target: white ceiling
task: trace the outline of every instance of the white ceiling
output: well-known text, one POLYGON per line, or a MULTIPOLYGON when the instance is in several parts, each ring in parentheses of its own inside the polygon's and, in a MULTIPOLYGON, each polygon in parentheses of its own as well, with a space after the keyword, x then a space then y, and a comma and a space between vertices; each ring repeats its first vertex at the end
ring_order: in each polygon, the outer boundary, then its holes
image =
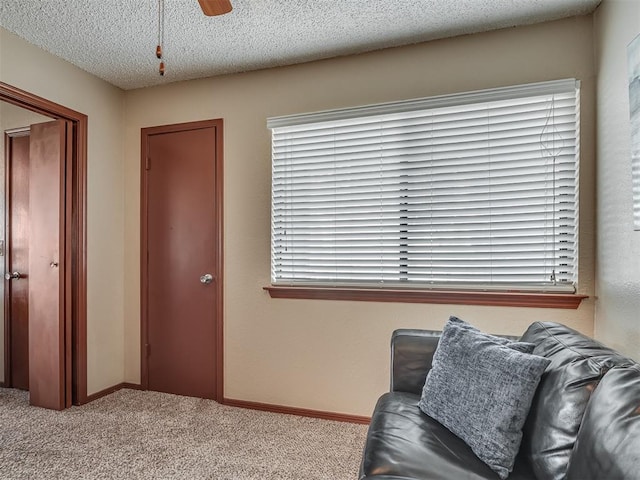
POLYGON ((160 78, 155 52, 158 36, 158 0, 0 0, 0 25, 28 41, 123 89, 131 89, 177 81, 298 63, 459 35, 551 20, 592 12, 602 0, 232 0, 234 8, 231 13, 218 17, 207 17, 203 15, 196 0, 165 0, 165 47, 166 75, 160 78))

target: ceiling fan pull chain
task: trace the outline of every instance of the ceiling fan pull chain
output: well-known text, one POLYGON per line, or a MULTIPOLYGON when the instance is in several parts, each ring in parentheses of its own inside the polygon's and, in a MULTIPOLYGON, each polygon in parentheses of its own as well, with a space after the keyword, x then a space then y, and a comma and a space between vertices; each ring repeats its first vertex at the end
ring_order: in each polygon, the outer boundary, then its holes
POLYGON ((163 54, 164 34, 164 0, 158 0, 158 43, 156 49, 156 57, 161 60, 159 67, 159 74, 164 77, 165 69, 165 64, 162 58, 163 54))

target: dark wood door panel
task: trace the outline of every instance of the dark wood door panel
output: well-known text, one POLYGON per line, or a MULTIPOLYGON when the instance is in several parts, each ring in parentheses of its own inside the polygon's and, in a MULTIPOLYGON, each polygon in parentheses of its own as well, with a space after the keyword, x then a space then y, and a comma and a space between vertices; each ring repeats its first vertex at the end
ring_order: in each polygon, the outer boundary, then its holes
POLYGON ((5 136, 8 146, 7 171, 7 259, 6 268, 7 272, 19 272, 20 278, 5 281, 7 304, 5 312, 8 317, 8 377, 8 384, 12 387, 25 390, 29 390, 29 353, 28 346, 29 324, 29 283, 28 272, 29 250, 29 136, 27 131, 5 136))
POLYGON ((147 381, 149 389, 204 398, 216 398, 216 373, 217 297, 216 278, 210 283, 202 283, 199 277, 209 274, 215 277, 218 271, 216 165, 216 127, 207 127, 165 132, 147 136, 146 205, 147 261, 146 270, 147 302, 147 381))
POLYGON ((59 410, 66 406, 65 359, 65 341, 64 306, 61 300, 61 288, 64 284, 64 230, 60 224, 64 221, 65 209, 64 182, 66 178, 64 167, 66 158, 67 124, 62 120, 31 125, 30 141, 29 250, 29 278, 30 284, 29 307, 29 368, 30 404, 59 410))

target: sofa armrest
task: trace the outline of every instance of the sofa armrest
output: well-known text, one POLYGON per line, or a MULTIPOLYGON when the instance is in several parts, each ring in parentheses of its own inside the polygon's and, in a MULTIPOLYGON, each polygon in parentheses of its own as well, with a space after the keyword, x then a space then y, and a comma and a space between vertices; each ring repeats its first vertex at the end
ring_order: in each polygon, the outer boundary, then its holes
POLYGON ((391 340, 391 381, 390 390, 396 392, 408 392, 420 395, 425 382, 426 376, 431 367, 432 358, 437 346, 441 332, 430 330, 406 329, 398 329, 393 332, 391 340))

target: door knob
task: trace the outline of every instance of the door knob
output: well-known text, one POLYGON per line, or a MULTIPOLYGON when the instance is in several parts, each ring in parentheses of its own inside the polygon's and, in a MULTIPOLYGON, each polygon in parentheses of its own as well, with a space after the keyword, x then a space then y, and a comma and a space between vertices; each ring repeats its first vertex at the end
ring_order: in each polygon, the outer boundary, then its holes
POLYGON ((212 275, 207 273, 207 274, 202 275, 200 278, 200 282, 204 284, 211 284, 213 281, 213 277, 212 275))
POLYGON ((16 272, 9 272, 5 273, 4 277, 6 280, 17 279, 21 278, 21 274, 19 272, 15 271, 16 272))

